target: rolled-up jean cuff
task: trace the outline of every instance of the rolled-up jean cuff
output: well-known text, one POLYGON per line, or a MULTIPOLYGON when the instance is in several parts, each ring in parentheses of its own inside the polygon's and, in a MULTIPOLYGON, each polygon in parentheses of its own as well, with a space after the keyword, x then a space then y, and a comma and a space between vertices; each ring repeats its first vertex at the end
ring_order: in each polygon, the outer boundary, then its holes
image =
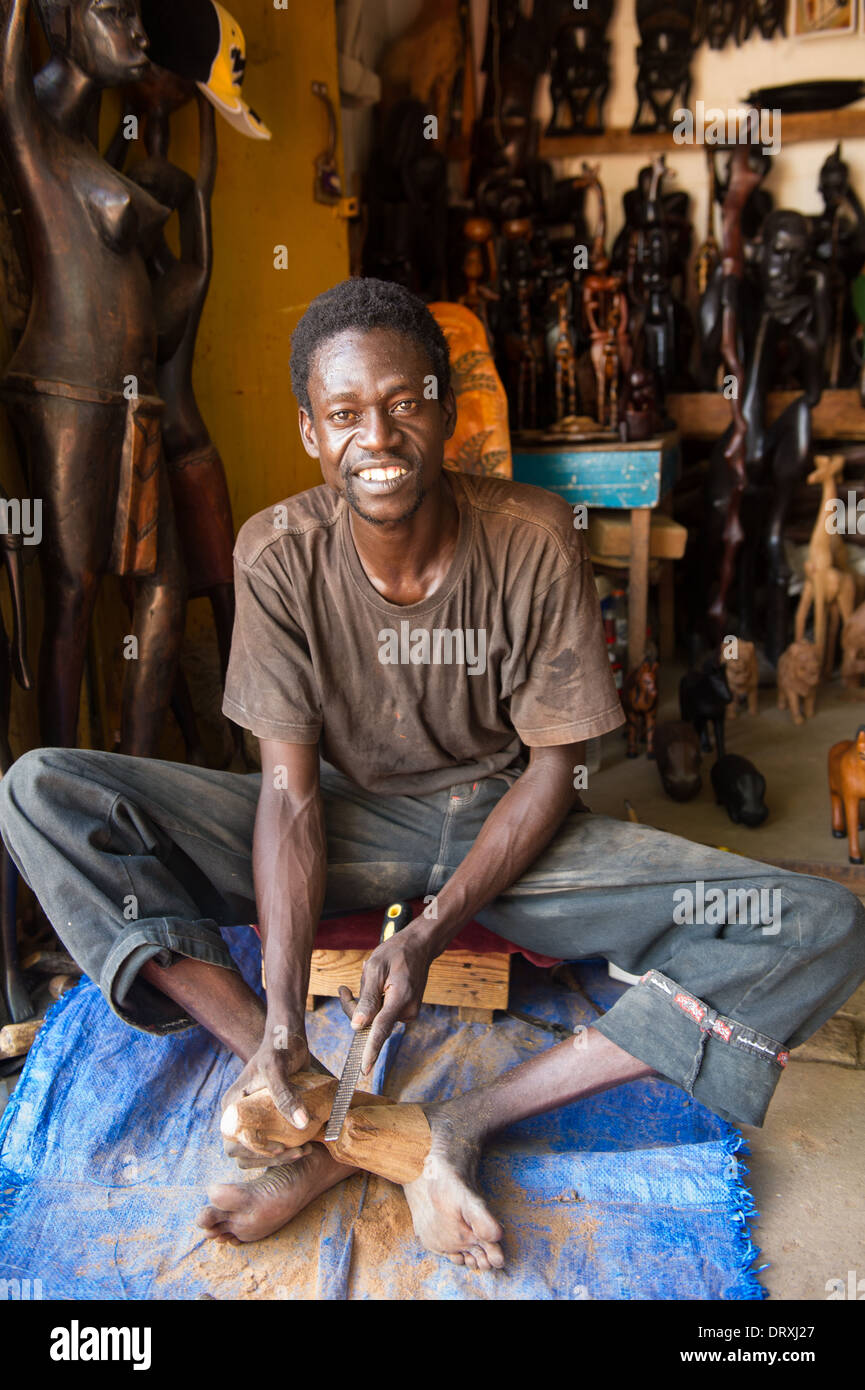
POLYGON ((102 993, 113 1012, 126 1023, 141 1031, 162 1035, 184 1031, 196 1023, 178 1006, 174 1006, 167 996, 160 996, 158 1009, 152 1002, 153 989, 138 981, 139 972, 150 959, 168 967, 173 954, 219 966, 239 973, 216 924, 210 918, 195 922, 181 919, 162 918, 137 920, 120 936, 104 961, 98 983, 102 993))
POLYGON ((789 1055, 783 1044, 713 1010, 701 1000, 658 971, 651 970, 621 996, 611 1009, 591 1026, 730 1123, 760 1126, 789 1055))

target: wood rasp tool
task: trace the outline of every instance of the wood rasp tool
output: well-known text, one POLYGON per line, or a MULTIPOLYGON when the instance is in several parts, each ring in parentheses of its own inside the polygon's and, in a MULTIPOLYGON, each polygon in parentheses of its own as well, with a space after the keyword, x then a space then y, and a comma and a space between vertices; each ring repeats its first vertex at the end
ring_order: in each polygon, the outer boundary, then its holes
MULTIPOLYGON (((334 1141, 338 1139, 359 1078, 363 1053, 370 1031, 371 1024, 355 1033, 340 1077, 331 1112, 324 1134, 325 1141, 334 1141)), ((380 943, 387 941, 397 932, 403 929, 412 920, 412 908, 403 902, 395 902, 385 910, 380 943)))

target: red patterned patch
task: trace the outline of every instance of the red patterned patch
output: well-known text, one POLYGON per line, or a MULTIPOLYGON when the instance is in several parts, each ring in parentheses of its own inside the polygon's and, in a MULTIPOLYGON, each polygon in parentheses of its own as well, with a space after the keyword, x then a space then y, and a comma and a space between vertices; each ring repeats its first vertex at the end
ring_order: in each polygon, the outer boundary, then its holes
POLYGON ((697 1021, 701 1022, 705 1016, 706 1010, 697 1000, 692 997, 680 992, 675 995, 674 1001, 681 1009, 687 1013, 697 1021))
POLYGON ((786 1067, 789 1057, 789 1051, 782 1051, 778 1053, 776 1061, 783 1067, 786 1067))
POLYGON ((725 1042, 729 1042, 732 1036, 732 1028, 720 1019, 716 1019, 713 1025, 713 1033, 721 1037, 725 1042))

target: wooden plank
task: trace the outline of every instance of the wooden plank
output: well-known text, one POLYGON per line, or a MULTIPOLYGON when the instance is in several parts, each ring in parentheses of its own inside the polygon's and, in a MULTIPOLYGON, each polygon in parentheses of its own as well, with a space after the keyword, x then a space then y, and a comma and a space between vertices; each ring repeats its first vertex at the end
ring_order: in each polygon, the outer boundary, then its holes
MULTIPOLYGON (((667 410, 675 421, 682 437, 687 439, 713 441, 721 435, 730 423, 730 404, 720 392, 671 393, 666 399, 667 410)), ((856 389, 825 391, 812 413, 812 425, 815 438, 865 440, 865 414, 856 389)), ((768 402, 768 423, 772 423, 789 403, 799 396, 801 392, 772 392, 768 402)))
MULTIPOLYGON (((587 533, 590 550, 593 556, 617 558, 629 556, 631 541, 630 518, 618 510, 594 509, 589 515, 587 533)), ((654 511, 651 518, 649 555, 653 558, 674 560, 683 557, 687 541, 687 529, 670 517, 654 511)))
MULTIPOLYGON (((506 952, 477 954, 455 950, 447 951, 433 961, 423 999, 425 1003, 465 1006, 489 1010, 507 1008, 510 970, 510 954, 506 952)), ((346 985, 357 995, 363 964, 371 951, 357 951, 313 950, 309 991, 310 995, 336 997, 341 984, 346 985)))
POLYGON ((648 599, 649 544, 651 513, 645 510, 635 509, 631 514, 631 542, 629 572, 628 611, 628 651, 629 673, 639 665, 645 655, 648 599))

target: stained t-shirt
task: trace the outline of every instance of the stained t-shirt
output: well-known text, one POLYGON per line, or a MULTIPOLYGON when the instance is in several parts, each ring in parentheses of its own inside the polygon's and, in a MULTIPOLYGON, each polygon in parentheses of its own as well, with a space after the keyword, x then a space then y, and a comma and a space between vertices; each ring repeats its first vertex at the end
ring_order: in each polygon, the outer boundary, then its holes
POLYGON ((459 509, 458 537, 449 572, 432 595, 408 607, 392 604, 377 592, 362 566, 352 538, 347 502, 329 486, 316 486, 254 516, 240 529, 235 548, 236 616, 223 708, 226 715, 262 739, 320 744, 323 758, 372 794, 422 795, 507 770, 527 747, 574 743, 614 730, 624 721, 606 650, 597 595, 583 532, 574 528, 572 511, 564 500, 542 489, 504 479, 446 471, 459 509))

